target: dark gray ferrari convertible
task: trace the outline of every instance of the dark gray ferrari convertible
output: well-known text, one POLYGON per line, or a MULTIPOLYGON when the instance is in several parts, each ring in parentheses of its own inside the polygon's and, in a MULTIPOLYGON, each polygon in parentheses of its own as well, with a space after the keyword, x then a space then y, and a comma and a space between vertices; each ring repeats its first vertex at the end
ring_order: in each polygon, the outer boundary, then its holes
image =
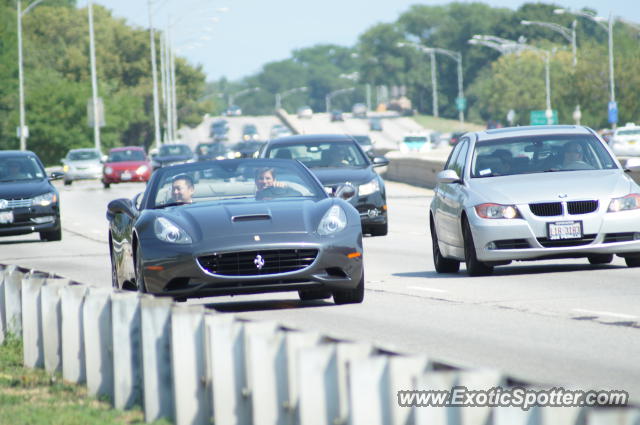
POLYGON ((362 302, 364 294, 363 250, 360 218, 356 209, 346 200, 356 193, 352 186, 344 185, 331 198, 311 172, 298 161, 269 159, 243 159, 200 162, 161 168, 153 174, 145 192, 131 199, 116 199, 108 204, 109 236, 113 285, 118 288, 129 289, 182 299, 207 296, 285 291, 297 291, 302 300, 327 298, 332 295, 337 304, 362 302))

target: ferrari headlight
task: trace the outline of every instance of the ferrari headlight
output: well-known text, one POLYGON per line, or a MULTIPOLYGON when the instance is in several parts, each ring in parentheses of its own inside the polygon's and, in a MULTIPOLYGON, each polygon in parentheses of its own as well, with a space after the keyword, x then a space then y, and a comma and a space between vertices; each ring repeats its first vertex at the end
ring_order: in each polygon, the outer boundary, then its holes
POLYGON ((37 196, 33 198, 32 199, 32 204, 34 205, 43 206, 47 206, 57 201, 57 197, 55 193, 54 192, 50 192, 42 195, 37 196))
POLYGON ((112 168, 107 166, 107 167, 104 168, 104 173, 108 175, 112 174, 113 173, 113 169, 112 168))
POLYGON ((169 220, 159 216, 154 223, 154 228, 156 236, 161 240, 165 242, 181 244, 187 244, 192 243, 192 239, 185 231, 169 220))
POLYGON ((138 167, 136 171, 136 174, 141 175, 148 171, 148 166, 146 165, 142 165, 138 167))
POLYGON ((514 205, 503 205, 490 203, 486 203, 475 206, 476 213, 482 218, 489 219, 510 219, 519 218, 520 215, 517 209, 514 205))
POLYGON ((640 208, 640 194, 633 193, 623 197, 617 198, 612 199, 610 203, 608 208, 608 212, 616 212, 636 209, 640 208))
POLYGON ((325 214, 321 220, 317 230, 318 234, 324 236, 334 234, 344 230, 347 224, 347 220, 346 215, 344 211, 341 207, 337 205, 333 205, 325 214))
POLYGON ((379 181, 377 178, 373 179, 367 183, 363 184, 359 186, 359 195, 361 196, 365 196, 373 193, 380 190, 380 186, 379 181))

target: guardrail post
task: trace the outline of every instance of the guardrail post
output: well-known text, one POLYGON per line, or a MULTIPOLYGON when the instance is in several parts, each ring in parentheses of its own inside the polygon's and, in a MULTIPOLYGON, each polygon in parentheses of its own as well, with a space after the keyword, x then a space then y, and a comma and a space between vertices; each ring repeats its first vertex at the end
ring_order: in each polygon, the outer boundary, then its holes
POLYGON ((16 266, 10 265, 5 270, 4 286, 5 314, 5 332, 17 336, 21 335, 22 331, 21 293, 21 286, 22 279, 25 273, 16 266))
POLYGON ((319 333, 314 332, 292 331, 288 331, 285 335, 286 356, 287 366, 287 398, 282 405, 282 409, 284 410, 287 417, 286 423, 290 425, 295 425, 299 423, 300 414, 299 397, 300 391, 299 384, 300 380, 299 375, 300 371, 299 364, 299 358, 301 350, 314 347, 320 344, 322 339, 319 333))
POLYGON ((378 356, 366 359, 351 365, 349 372, 350 376, 351 419, 350 425, 391 425, 391 414, 389 400, 391 400, 388 364, 389 360, 387 356, 378 356))
POLYGON ((349 419, 348 368, 354 363, 368 357, 374 351, 369 344, 340 342, 334 344, 301 350, 299 359, 300 373, 299 377, 300 399, 300 412, 301 424, 305 425, 316 424, 324 424, 343 425, 348 423, 349 419))
POLYGON ((61 291, 63 287, 69 284, 69 279, 52 278, 48 278, 41 290, 41 309, 45 371, 51 373, 62 371, 62 323, 61 300, 61 291))
MULTIPOLYGON (((486 391, 494 387, 503 386, 504 378, 498 371, 490 370, 475 370, 473 371, 460 371, 428 372, 417 379, 416 389, 421 390, 451 391, 454 386, 463 386, 470 390, 482 390, 486 391)), ((416 425, 470 425, 491 423, 493 410, 489 407, 467 407, 447 406, 443 407, 425 406, 416 409, 416 425)))
POLYGON ((113 368, 114 380, 114 407, 118 409, 128 409, 141 402, 141 352, 140 341, 141 337, 140 322, 140 299, 137 292, 115 292, 111 295, 112 311, 113 368))
POLYGON ((5 338, 6 328, 6 319, 5 290, 5 285, 4 281, 6 268, 4 264, 0 264, 0 345, 4 343, 5 338))
POLYGON ((244 390, 244 394, 250 394, 251 409, 253 418, 253 425, 267 424, 272 425, 286 424, 281 406, 286 401, 287 381, 285 338, 285 332, 279 331, 277 323, 269 322, 247 322, 245 326, 246 347, 245 357, 247 372, 247 384, 244 390))
POLYGON ((39 272, 31 272, 23 277, 22 282, 22 293, 21 297, 22 319, 23 359, 23 365, 29 368, 44 367, 43 333, 42 328, 41 303, 41 289, 45 281, 47 275, 39 272))
POLYGON ((587 418, 586 425, 609 425, 613 424, 618 425, 637 425, 640 421, 640 409, 620 408, 610 408, 612 409, 592 410, 587 414, 587 418))
POLYGON ((175 421, 177 425, 190 424, 188 425, 209 424, 212 412, 210 406, 210 398, 208 394, 205 359, 204 334, 204 306, 173 305, 171 315, 171 344, 172 364, 175 404, 175 421))
POLYGON ((141 314, 142 360, 143 392, 145 421, 150 422, 164 418, 173 419, 174 405, 171 354, 171 307, 173 302, 171 298, 154 297, 150 295, 144 295, 140 301, 141 314))
MULTIPOLYGON (((586 413, 585 409, 576 407, 533 407, 525 411, 519 407, 498 407, 493 409, 494 425, 584 425, 586 413)), ((604 424, 618 423, 609 421, 604 424)))
POLYGON ((244 324, 228 315, 210 315, 206 317, 207 325, 208 367, 212 384, 212 395, 214 423, 227 425, 238 424, 251 424, 251 416, 250 405, 247 398, 242 391, 245 387, 246 373, 244 358, 245 349, 244 324))
POLYGON ((84 336, 83 309, 86 293, 88 289, 87 285, 73 284, 61 288, 62 338, 62 363, 63 379, 70 382, 78 384, 86 382, 86 367, 84 349, 84 336))
POLYGON ((111 301, 112 288, 104 288, 90 287, 86 295, 83 309, 84 337, 84 343, 87 387, 89 396, 98 396, 105 395, 113 402, 113 355, 112 334, 111 301))

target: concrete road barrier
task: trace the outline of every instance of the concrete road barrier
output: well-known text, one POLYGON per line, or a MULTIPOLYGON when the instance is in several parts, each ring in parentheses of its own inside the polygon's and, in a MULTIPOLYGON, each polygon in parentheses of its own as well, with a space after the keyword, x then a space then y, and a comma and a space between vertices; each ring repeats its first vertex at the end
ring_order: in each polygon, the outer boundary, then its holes
POLYGON ((173 374, 174 406, 175 411, 174 420, 177 425, 209 425, 212 414, 210 391, 207 385, 205 358, 204 329, 204 307, 174 304, 171 313, 171 365, 173 374))
POLYGON ((276 323, 239 320, 233 316, 207 312, 202 305, 176 304, 170 299, 83 285, 40 272, 0 265, 0 312, 4 332, 15 332, 18 314, 24 349, 24 364, 29 367, 43 367, 51 373, 61 370, 64 380, 75 383, 86 383, 91 395, 109 397, 117 409, 129 409, 143 401, 146 422, 165 418, 177 424, 304 425, 594 425, 614 424, 640 425, 640 410, 633 408, 569 408, 535 407, 525 410, 518 407, 400 406, 399 390, 450 391, 455 387, 487 391, 494 387, 507 388, 507 379, 497 370, 463 370, 431 361, 424 355, 402 355, 361 343, 346 342, 314 333, 286 329, 276 323))
POLYGON ((140 298, 138 293, 132 292, 119 291, 111 294, 112 310, 113 370, 114 378, 114 407, 123 410, 141 404, 141 363, 142 359, 141 346, 141 329, 140 298))
POLYGON ((48 275, 35 272, 24 275, 21 284, 21 304, 22 315, 33 319, 22 322, 23 356, 23 362, 24 366, 29 368, 44 367, 44 354, 41 305, 41 289, 48 275))
POLYGON ((172 420, 174 411, 173 376, 171 358, 171 312, 172 300, 168 298, 162 298, 145 295, 140 298, 141 318, 141 341, 143 401, 145 420, 150 422, 164 418, 172 420))
POLYGON ((69 279, 51 278, 46 280, 46 284, 41 289, 41 309, 43 340, 44 358, 44 366, 46 371, 50 373, 62 372, 62 318, 61 295, 62 289, 70 283, 69 279))
POLYGON ((111 288, 102 288, 90 287, 86 294, 82 312, 83 318, 84 348, 88 394, 92 396, 105 396, 113 400, 114 375, 113 368, 113 348, 111 288))
POLYGON ((86 382, 86 374, 83 313, 84 298, 88 288, 86 285, 76 284, 71 284, 61 289, 62 339, 62 363, 63 379, 69 382, 80 384, 86 382))

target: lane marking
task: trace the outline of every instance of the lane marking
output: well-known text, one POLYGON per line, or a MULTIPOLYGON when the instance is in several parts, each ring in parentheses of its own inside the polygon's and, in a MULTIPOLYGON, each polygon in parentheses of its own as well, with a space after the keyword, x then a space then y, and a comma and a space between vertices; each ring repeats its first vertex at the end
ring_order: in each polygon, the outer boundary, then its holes
POLYGON ((572 309, 572 311, 580 313, 584 313, 591 314, 599 316, 608 316, 620 318, 625 319, 637 319, 638 317, 639 316, 626 314, 618 313, 603 311, 596 311, 584 309, 578 309, 580 308, 576 309, 572 309))
POLYGON ((412 286, 411 286, 407 288, 410 289, 412 289, 430 292, 445 293, 448 291, 440 289, 434 288, 422 287, 412 286))

